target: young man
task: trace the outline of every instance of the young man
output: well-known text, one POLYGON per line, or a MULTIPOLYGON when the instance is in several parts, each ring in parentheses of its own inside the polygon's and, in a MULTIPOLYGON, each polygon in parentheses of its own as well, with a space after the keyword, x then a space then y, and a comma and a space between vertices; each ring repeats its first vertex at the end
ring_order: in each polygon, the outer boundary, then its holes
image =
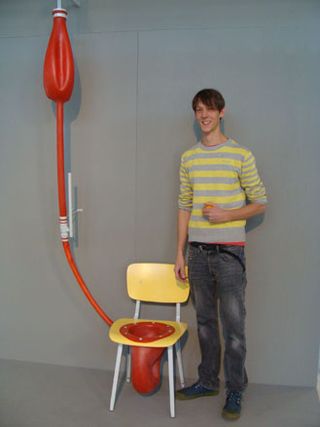
POLYGON ((245 224, 247 219, 265 211, 267 201, 265 189, 256 169, 255 159, 251 151, 223 134, 219 123, 224 115, 225 102, 223 97, 216 89, 204 89, 197 93, 191 103, 202 134, 201 141, 182 155, 180 170, 180 187, 178 221, 178 239, 175 272, 177 279, 186 280, 184 249, 189 240, 188 274, 191 287, 191 296, 196 311, 201 357, 201 362, 198 369, 198 382, 177 392, 177 398, 183 400, 206 396, 218 395, 219 389, 220 355, 221 351, 218 322, 221 321, 225 343, 224 366, 226 385, 226 402, 221 415, 228 419, 240 418, 242 394, 247 384, 245 365, 246 345, 245 338, 245 297, 246 273, 244 247, 245 243, 245 224))

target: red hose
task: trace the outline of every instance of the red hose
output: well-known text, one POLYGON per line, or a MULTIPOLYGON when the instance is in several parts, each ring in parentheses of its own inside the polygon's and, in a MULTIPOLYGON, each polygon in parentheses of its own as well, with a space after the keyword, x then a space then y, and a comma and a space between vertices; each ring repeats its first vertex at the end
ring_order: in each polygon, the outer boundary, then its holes
MULTIPOLYGON (((64 161, 64 105, 62 101, 58 101, 56 104, 57 136, 57 164, 58 186, 59 211, 60 215, 60 223, 61 221, 61 217, 66 218, 66 199, 65 184, 64 161)), ((62 238, 62 242, 65 254, 69 265, 81 289, 92 306, 101 318, 110 326, 111 326, 113 322, 96 301, 90 292, 78 269, 73 257, 68 239, 69 238, 62 238)))
POLYGON ((88 300, 94 309, 103 320, 110 326, 111 326, 113 322, 107 315, 93 297, 86 285, 77 267, 73 258, 69 242, 63 242, 63 246, 66 257, 70 267, 80 287, 88 300))
POLYGON ((57 145, 57 167, 58 189, 59 213, 62 217, 67 217, 66 200, 65 184, 64 161, 64 105, 62 101, 56 101, 56 123, 57 145))

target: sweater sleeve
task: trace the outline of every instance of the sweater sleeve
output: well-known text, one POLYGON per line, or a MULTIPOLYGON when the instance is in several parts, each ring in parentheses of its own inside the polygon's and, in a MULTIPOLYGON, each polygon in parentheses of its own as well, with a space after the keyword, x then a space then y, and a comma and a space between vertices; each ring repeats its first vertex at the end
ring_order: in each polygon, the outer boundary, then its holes
POLYGON ((247 199, 252 203, 256 202, 257 203, 266 204, 267 202, 266 190, 257 170, 255 158, 249 150, 243 161, 241 170, 240 175, 240 185, 244 190, 246 194, 247 199))
POLYGON ((181 160, 179 175, 180 175, 180 190, 179 194, 178 203, 179 209, 190 211, 192 210, 193 191, 192 186, 190 180, 188 169, 186 168, 183 157, 181 160))

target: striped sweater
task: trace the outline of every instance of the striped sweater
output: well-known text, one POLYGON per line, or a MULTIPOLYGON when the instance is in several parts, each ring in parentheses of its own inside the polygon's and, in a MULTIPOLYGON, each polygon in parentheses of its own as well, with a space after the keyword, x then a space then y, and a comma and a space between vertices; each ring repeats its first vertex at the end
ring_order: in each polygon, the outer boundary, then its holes
POLYGON ((200 142, 187 151, 182 155, 180 169, 180 183, 179 208, 185 210, 192 211, 189 223, 189 241, 194 241, 206 243, 245 242, 245 220, 234 221, 217 224, 210 223, 207 218, 202 215, 202 209, 205 202, 210 202, 224 209, 232 209, 241 208, 246 204, 246 200, 263 204, 267 203, 266 192, 257 170, 254 156, 249 149, 241 146, 230 138, 224 143, 219 145, 207 147, 200 142))

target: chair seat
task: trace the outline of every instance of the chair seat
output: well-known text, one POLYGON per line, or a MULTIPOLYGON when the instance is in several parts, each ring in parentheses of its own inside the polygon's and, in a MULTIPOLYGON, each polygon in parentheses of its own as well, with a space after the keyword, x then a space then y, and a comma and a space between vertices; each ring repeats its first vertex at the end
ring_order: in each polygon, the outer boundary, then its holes
POLYGON ((122 318, 115 321, 112 325, 109 330, 109 336, 110 340, 116 343, 130 346, 145 347, 152 347, 156 348, 165 347, 169 347, 175 344, 187 330, 187 324, 185 323, 166 320, 144 319, 122 318), (132 323, 137 324, 143 322, 154 322, 161 323, 172 326, 175 330, 172 334, 166 337, 149 342, 145 343, 131 340, 124 336, 120 331, 121 327, 127 324, 132 323))

